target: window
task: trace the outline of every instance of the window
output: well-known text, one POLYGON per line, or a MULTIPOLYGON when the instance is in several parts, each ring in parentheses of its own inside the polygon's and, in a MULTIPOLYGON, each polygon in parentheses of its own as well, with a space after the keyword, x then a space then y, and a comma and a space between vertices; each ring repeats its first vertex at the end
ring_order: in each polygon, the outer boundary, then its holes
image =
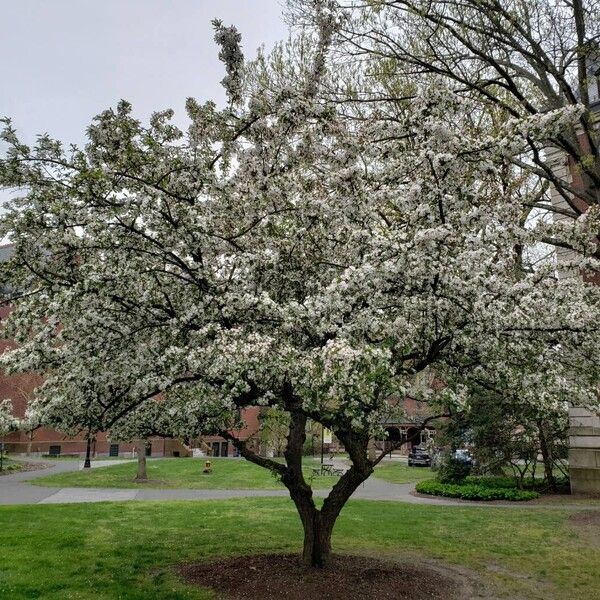
POLYGON ((111 444, 110 447, 109 452, 109 456, 114 457, 118 457, 119 455, 119 445, 117 444, 111 444))
POLYGON ((50 445, 49 448, 49 455, 53 456, 57 456, 61 454, 61 446, 59 445, 50 445))

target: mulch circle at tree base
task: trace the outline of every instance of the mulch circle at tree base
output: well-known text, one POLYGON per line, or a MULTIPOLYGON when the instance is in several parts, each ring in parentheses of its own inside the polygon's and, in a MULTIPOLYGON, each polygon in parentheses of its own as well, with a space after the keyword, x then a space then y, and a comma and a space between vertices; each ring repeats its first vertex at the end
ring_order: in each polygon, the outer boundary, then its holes
POLYGON ((305 600, 309 598, 318 598, 322 600, 363 600, 367 598, 425 600, 442 600, 465 599, 471 597, 470 582, 450 571, 446 574, 442 570, 431 566, 387 561, 362 556, 337 555, 333 557, 329 566, 323 569, 316 569, 305 566, 298 555, 263 555, 238 557, 205 563, 184 565, 177 570, 186 582, 213 589, 219 597, 229 600, 279 600, 283 598, 290 600, 305 600))

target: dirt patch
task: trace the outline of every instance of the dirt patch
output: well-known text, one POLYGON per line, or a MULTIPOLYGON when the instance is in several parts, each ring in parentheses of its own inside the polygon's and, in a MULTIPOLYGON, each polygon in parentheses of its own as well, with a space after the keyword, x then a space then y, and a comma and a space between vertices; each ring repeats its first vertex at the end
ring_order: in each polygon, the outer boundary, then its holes
POLYGON ((35 471, 47 469, 55 465, 48 463, 27 462, 23 464, 22 471, 35 471))
POLYGON ((367 598, 377 598, 383 600, 438 600, 466 600, 475 596, 471 582, 458 571, 428 564, 418 564, 403 562, 394 562, 361 556, 335 555, 327 569, 312 569, 303 565, 298 555, 260 555, 233 558, 212 562, 180 566, 178 571, 187 583, 211 588, 225 600, 281 600, 303 600, 315 598, 322 600, 363 600, 367 598))
POLYGON ((596 495, 597 496, 586 494, 545 494, 530 502, 536 504, 578 505, 579 504, 583 505, 588 504, 592 506, 596 505, 600 508, 600 497, 596 495))
POLYGON ((600 510, 581 510, 570 515, 567 522, 573 532, 574 531, 580 543, 584 543, 591 547, 596 548, 600 547, 600 510))
POLYGON ((591 526, 595 527, 600 528, 600 510, 583 510, 574 513, 570 515, 568 520, 570 525, 577 527, 586 527, 586 528, 591 526))

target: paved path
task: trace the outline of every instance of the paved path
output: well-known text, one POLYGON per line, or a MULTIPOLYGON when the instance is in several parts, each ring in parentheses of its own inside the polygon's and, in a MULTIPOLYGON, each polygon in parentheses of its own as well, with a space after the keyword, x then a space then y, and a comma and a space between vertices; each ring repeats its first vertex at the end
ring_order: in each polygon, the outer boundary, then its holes
MULTIPOLYGON (((50 464, 49 468, 44 468, 34 471, 22 471, 9 475, 0 476, 0 504, 24 504, 49 503, 50 498, 63 490, 57 488, 51 488, 29 485, 26 481, 52 474, 77 471, 83 468, 83 461, 57 460, 53 464, 46 461, 34 459, 26 459, 30 463, 39 462, 41 466, 50 464)), ((92 462, 92 468, 104 467, 132 461, 114 460, 92 462)), ((113 491, 117 492, 121 490, 97 490, 100 492, 113 491)), ((105 497, 101 500, 108 500, 112 499, 105 497)), ((84 491, 78 487, 77 492, 84 491)), ((94 501, 91 495, 89 501, 94 501)), ((114 499, 117 499, 118 493, 114 499)))
MULTIPOLYGON (((77 461, 58 461, 49 467, 35 471, 26 471, 0 477, 0 504, 56 504, 88 502, 144 500, 200 500, 254 497, 288 497, 287 490, 161 489, 69 488, 54 488, 31 485, 26 482, 33 479, 51 474, 76 471, 82 468, 82 463, 77 461)), ((353 493, 353 499, 364 499, 382 501, 397 501, 406 503, 445 506, 491 507, 516 509, 523 508, 546 508, 580 510, 600 510, 600 505, 507 503, 464 502, 450 499, 414 496, 414 483, 402 484, 395 484, 371 477, 353 493)), ((92 468, 101 468, 125 462, 124 460, 92 462, 92 468)), ((316 490, 315 496, 327 496, 328 490, 316 490)))

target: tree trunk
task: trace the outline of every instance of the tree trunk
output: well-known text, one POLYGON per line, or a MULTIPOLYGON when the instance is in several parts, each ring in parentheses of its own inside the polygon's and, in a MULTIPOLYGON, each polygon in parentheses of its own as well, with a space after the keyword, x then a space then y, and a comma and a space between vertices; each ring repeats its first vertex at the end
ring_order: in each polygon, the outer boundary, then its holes
POLYGON ((327 567, 331 556, 331 537, 336 520, 347 501, 360 484, 364 482, 373 471, 373 467, 367 457, 368 437, 364 435, 358 437, 350 431, 336 430, 336 436, 341 440, 351 459, 352 465, 339 479, 323 503, 322 509, 318 510, 314 503, 310 486, 305 481, 302 474, 302 448, 305 438, 305 430, 306 416, 292 413, 289 429, 288 441, 285 453, 287 468, 281 480, 286 485, 295 504, 301 519, 304 531, 303 560, 306 565, 319 568, 327 567))
POLYGON ((91 463, 90 459, 91 451, 91 438, 88 436, 86 448, 86 455, 84 463, 84 468, 91 468, 91 463))
POLYGON ((281 481, 287 488, 299 514, 304 529, 303 559, 306 565, 319 568, 326 567, 331 557, 331 536, 336 520, 345 504, 357 487, 366 480, 373 471, 374 464, 368 460, 367 451, 369 440, 368 432, 354 433, 349 425, 346 429, 337 426, 333 428, 335 434, 349 454, 352 465, 339 479, 323 502, 322 509, 318 510, 314 503, 312 489, 303 477, 302 462, 303 448, 306 437, 307 415, 303 413, 301 403, 295 398, 290 383, 285 383, 282 392, 285 408, 290 414, 286 447, 284 451, 285 465, 257 455, 247 445, 246 441, 239 440, 226 431, 221 433, 226 439, 230 439, 243 457, 260 466, 267 468, 281 477, 281 481))
POLYGON ((137 470, 136 481, 147 481, 146 459, 145 448, 145 440, 140 440, 136 443, 137 461, 137 470))
POLYGON ((286 447, 284 453, 287 467, 282 477, 282 481, 287 488, 300 516, 304 530, 304 537, 303 560, 308 566, 323 567, 327 562, 331 549, 331 527, 325 529, 321 512, 315 506, 312 495, 312 490, 303 477, 302 466, 302 450, 306 435, 306 416, 298 413, 292 413, 290 421, 286 447))
POLYGON ((335 521, 327 518, 319 511, 314 508, 311 515, 307 515, 308 518, 302 519, 304 532, 303 559, 304 563, 313 567, 322 568, 328 564, 331 554, 331 539, 333 527, 335 521))
POLYGON ((544 471, 545 479, 551 491, 556 491, 557 487, 553 472, 554 463, 551 450, 546 435, 543 422, 539 420, 538 424, 540 448, 544 466, 544 471))

